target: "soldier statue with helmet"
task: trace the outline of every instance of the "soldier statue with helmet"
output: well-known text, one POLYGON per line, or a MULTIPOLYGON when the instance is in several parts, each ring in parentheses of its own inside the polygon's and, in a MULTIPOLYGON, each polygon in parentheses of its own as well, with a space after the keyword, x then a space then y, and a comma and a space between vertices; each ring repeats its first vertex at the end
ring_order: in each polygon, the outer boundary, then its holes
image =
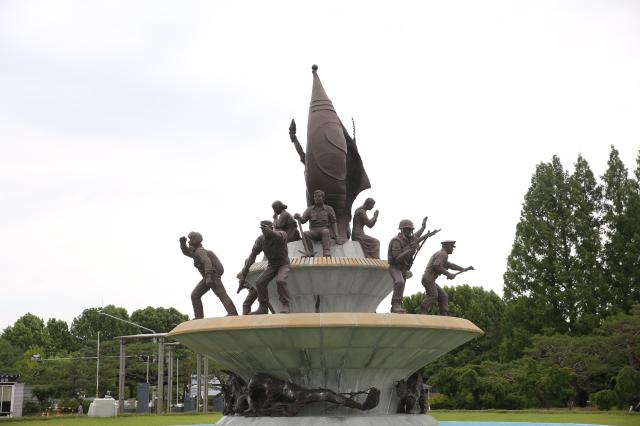
POLYGON ((403 314, 405 311, 401 306, 406 279, 411 276, 410 270, 420 243, 441 230, 429 231, 423 238, 422 235, 425 230, 428 217, 424 217, 421 228, 415 234, 412 220, 405 219, 401 220, 398 227, 400 231, 396 236, 392 238, 389 244, 388 253, 389 273, 393 281, 393 291, 390 312, 403 314))

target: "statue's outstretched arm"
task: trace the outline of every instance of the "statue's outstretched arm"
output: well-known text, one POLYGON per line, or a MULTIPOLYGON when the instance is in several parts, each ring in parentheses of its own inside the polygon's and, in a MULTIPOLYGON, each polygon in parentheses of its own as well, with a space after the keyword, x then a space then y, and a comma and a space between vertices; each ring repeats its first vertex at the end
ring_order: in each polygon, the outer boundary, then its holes
POLYGON ((292 119, 289 129, 289 133, 292 144, 293 143, 302 163, 305 164, 305 153, 302 148, 301 145, 298 140, 296 134, 296 126, 295 121, 296 120, 292 119))

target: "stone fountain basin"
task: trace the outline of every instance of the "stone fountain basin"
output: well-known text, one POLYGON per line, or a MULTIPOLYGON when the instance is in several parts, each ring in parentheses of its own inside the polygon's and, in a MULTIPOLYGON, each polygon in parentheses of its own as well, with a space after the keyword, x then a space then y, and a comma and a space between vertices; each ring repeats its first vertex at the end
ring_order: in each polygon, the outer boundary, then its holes
POLYGON ((304 313, 211 318, 188 321, 177 326, 169 335, 196 352, 204 354, 214 361, 219 368, 235 372, 248 382, 254 374, 264 372, 308 388, 325 388, 340 392, 354 392, 376 387, 381 390, 380 402, 376 408, 364 412, 336 406, 328 403, 318 403, 307 406, 299 415, 378 415, 395 413, 398 401, 395 392, 395 384, 432 361, 470 340, 484 333, 470 321, 460 318, 422 315, 359 313, 304 313))

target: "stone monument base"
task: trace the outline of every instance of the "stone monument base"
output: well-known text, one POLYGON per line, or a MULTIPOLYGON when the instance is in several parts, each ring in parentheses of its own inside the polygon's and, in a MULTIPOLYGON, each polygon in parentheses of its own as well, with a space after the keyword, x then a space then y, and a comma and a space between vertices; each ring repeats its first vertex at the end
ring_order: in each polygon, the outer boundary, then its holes
POLYGON ((394 414, 392 415, 356 416, 338 416, 298 417, 254 417, 226 416, 219 420, 215 426, 297 426, 301 425, 310 426, 336 426, 334 425, 349 426, 438 426, 438 421, 431 416, 427 415, 418 415, 394 414))

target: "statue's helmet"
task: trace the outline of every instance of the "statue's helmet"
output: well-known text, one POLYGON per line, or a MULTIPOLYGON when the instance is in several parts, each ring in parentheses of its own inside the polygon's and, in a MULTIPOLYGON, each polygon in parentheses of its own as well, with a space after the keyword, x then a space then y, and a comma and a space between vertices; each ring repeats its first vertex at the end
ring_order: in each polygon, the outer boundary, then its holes
POLYGON ((412 221, 408 219, 402 219, 399 224, 398 229, 402 229, 407 228, 414 229, 414 226, 412 221))
POLYGON ((203 238, 201 234, 197 232, 191 231, 188 235, 189 240, 194 244, 201 244, 203 240, 203 238))

